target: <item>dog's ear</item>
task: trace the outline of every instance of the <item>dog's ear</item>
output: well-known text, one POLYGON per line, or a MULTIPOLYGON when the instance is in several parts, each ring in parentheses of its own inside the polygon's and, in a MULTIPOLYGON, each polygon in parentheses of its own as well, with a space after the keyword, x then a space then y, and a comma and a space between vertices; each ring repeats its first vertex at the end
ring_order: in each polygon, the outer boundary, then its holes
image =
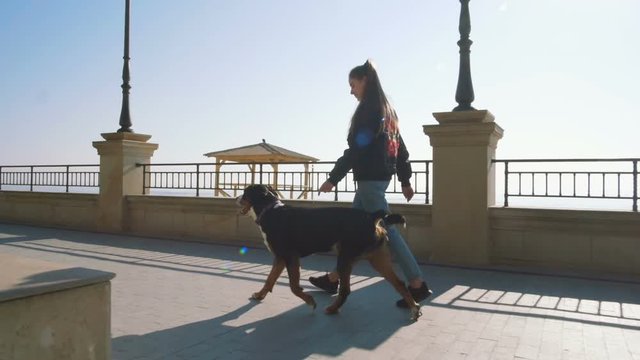
POLYGON ((259 194, 263 192, 261 188, 261 187, 258 186, 254 184, 251 184, 246 187, 242 195, 241 195, 243 199, 253 199, 259 194))

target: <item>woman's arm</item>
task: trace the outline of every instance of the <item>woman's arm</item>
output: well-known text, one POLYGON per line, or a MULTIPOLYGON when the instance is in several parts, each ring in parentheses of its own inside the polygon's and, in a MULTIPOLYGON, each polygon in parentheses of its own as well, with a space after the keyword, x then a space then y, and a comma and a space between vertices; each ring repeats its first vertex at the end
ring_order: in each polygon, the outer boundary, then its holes
POLYGON ((398 178, 401 183, 402 187, 411 186, 410 179, 412 175, 412 170, 411 165, 409 161, 409 154, 401 135, 399 135, 399 143, 398 154, 396 162, 396 167, 398 178))

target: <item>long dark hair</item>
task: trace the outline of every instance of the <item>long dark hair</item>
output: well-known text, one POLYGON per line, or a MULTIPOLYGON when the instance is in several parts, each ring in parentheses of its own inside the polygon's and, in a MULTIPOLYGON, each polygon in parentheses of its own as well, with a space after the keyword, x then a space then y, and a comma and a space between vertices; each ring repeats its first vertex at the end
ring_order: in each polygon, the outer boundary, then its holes
MULTIPOLYGON (((395 111, 388 101, 382 87, 375 67, 371 60, 367 60, 364 64, 354 67, 349 73, 349 79, 354 79, 361 80, 366 77, 364 93, 351 119, 349 131, 349 136, 355 135, 356 129, 360 128, 372 119, 380 121, 383 117, 387 126, 391 125, 393 128, 397 128, 397 117, 395 111)), ((381 122, 376 135, 380 133, 383 129, 382 122, 381 122)))

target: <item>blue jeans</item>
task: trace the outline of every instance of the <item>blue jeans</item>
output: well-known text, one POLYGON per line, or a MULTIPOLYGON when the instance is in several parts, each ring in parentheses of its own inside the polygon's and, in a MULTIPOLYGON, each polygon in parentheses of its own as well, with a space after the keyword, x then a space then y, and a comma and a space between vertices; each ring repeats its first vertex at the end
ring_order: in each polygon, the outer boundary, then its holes
MULTIPOLYGON (((355 196, 353 200, 353 207, 370 212, 381 210, 389 211, 388 203, 385 197, 386 190, 390 181, 358 181, 358 184, 355 196)), ((422 272, 416 260, 402 236, 395 226, 391 225, 387 229, 391 251, 404 274, 407 282, 417 279, 422 279, 422 272)))

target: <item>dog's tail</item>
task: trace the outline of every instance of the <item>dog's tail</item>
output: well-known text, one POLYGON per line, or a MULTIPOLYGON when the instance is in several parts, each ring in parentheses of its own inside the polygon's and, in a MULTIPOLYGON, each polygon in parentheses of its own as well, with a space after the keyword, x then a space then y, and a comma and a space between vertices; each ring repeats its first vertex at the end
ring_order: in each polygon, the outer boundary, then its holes
POLYGON ((405 217, 399 214, 389 213, 383 210, 378 210, 380 211, 377 211, 372 214, 375 220, 382 220, 386 226, 391 225, 398 224, 402 224, 406 227, 406 221, 405 217))
POLYGON ((378 241, 376 241, 376 247, 382 244, 386 241, 388 241, 387 230, 387 226, 397 224, 402 224, 406 227, 406 219, 401 215, 388 213, 382 209, 371 214, 374 222, 375 228, 375 236, 378 241))
POLYGON ((406 221, 405 217, 399 214, 387 214, 383 219, 384 223, 387 225, 402 224, 406 226, 406 221))

